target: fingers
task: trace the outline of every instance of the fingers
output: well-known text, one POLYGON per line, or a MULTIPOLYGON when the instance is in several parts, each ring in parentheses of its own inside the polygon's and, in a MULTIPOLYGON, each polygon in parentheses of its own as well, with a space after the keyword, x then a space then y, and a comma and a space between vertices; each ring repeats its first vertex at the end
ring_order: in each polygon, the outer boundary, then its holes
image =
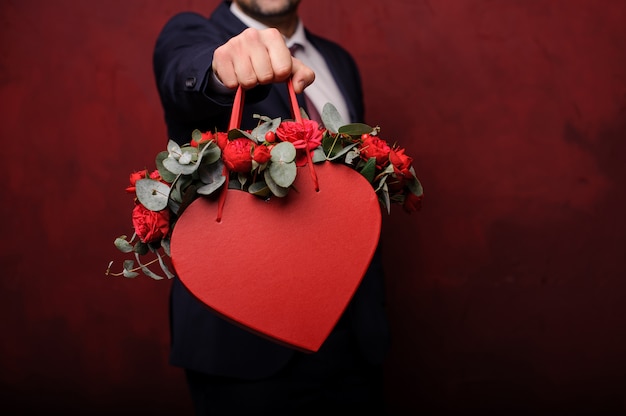
POLYGON ((218 78, 226 87, 234 89, 241 85, 245 90, 260 84, 265 84, 285 81, 288 77, 293 75, 294 89, 299 93, 314 80, 314 74, 312 70, 296 59, 292 58, 291 54, 281 34, 275 29, 269 29, 261 31, 253 29, 247 29, 239 35, 230 39, 227 43, 215 50, 212 69, 218 78))
POLYGON ((294 89, 294 92, 298 94, 303 92, 305 88, 312 84, 315 79, 315 74, 313 70, 304 64, 296 58, 292 58, 292 81, 294 89))

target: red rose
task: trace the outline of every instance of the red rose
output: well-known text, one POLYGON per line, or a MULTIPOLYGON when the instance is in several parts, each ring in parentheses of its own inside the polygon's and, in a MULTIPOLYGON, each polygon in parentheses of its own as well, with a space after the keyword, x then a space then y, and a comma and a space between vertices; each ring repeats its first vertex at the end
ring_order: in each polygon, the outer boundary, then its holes
POLYGON ((397 148, 391 150, 389 154, 389 159, 394 169, 394 173, 398 176, 409 178, 413 176, 410 170, 411 164, 412 166, 413 159, 404 153, 405 149, 401 148, 397 148))
POLYGON ((307 149, 312 150, 321 145, 322 137, 322 132, 319 128, 319 124, 313 120, 303 119, 302 123, 293 121, 285 121, 280 124, 276 131, 276 135, 283 141, 288 141, 292 143, 296 149, 307 149))
POLYGON ((252 168, 252 147, 253 143, 251 140, 244 138, 239 138, 228 142, 227 142, 223 150, 222 157, 227 169, 233 172, 249 173, 252 168))
POLYGON ((129 181, 130 179, 130 184, 131 185, 126 188, 126 192, 131 193, 135 193, 136 191, 135 185, 138 180, 147 178, 148 174, 147 170, 142 170, 144 171, 136 171, 130 174, 129 181))
POLYGON ((253 156, 254 161, 261 165, 269 161, 271 157, 270 151, 267 146, 262 145, 258 145, 254 147, 253 156))
POLYGON ((371 158, 376 158, 376 167, 380 168, 384 167, 388 162, 391 149, 385 140, 379 138, 368 134, 364 138, 359 148, 361 158, 367 161, 371 158))
POLYGON ((150 173, 149 178, 154 180, 163 182, 162 178, 158 170, 152 170, 154 171, 150 173))
POLYGON ((410 180, 414 177, 410 169, 412 164, 413 160, 412 158, 404 154, 404 149, 400 148, 396 148, 391 150, 389 154, 389 160, 393 167, 394 171, 394 175, 397 181, 394 187, 390 182, 390 190, 398 190, 404 187, 406 180, 410 180))
POLYGON ((190 141, 191 146, 193 147, 197 147, 201 144, 214 140, 214 134, 210 131, 206 131, 208 132, 201 132, 201 136, 199 141, 197 141, 193 139, 190 141))
POLYGON ((403 207, 406 212, 415 212, 421 209, 422 201, 423 196, 418 196, 410 192, 405 196, 404 204, 403 202, 403 207))
POLYGON ((170 214, 168 209, 162 210, 157 212, 149 210, 141 204, 136 204, 132 213, 132 220, 135 232, 140 239, 145 243, 159 241, 169 232, 169 222, 170 214))
POLYGON ((216 141, 218 146, 221 150, 225 150, 224 149, 228 143, 228 134, 224 132, 217 132, 216 135, 217 136, 216 141))

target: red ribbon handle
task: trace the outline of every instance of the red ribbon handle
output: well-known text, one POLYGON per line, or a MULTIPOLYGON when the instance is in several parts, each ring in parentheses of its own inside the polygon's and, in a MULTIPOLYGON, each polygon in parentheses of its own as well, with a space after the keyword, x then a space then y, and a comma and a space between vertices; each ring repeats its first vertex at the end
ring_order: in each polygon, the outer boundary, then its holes
MULTIPOLYGON (((240 127, 242 118, 245 93, 243 88, 239 86, 236 92, 234 99, 229 126, 229 131, 240 127)), ((296 122, 303 123, 302 117, 291 77, 287 82, 287 87, 293 116, 296 122)), ((218 205, 217 222, 221 221, 226 195, 229 183, 229 173, 225 165, 223 168, 223 174, 226 178, 219 198, 218 205)), ((311 151, 307 148, 306 153, 310 172, 316 191, 319 191, 318 179, 312 161, 311 151)))

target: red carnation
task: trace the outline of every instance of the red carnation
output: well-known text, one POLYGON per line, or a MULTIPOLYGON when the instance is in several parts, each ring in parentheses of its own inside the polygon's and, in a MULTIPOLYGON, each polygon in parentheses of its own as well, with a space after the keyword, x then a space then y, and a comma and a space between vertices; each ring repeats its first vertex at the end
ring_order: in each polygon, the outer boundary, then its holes
POLYGON ((270 151, 267 146, 262 145, 258 145, 254 147, 253 156, 254 161, 261 165, 269 161, 271 157, 270 151))
POLYGON ((148 209, 141 204, 136 204, 132 213, 132 220, 135 232, 140 239, 145 243, 159 241, 169 232, 169 224, 170 214, 168 209, 157 211, 152 211, 148 209))
POLYGON ((239 138, 227 142, 223 150, 222 157, 227 169, 233 172, 249 173, 252 168, 252 149, 253 143, 251 140, 244 138, 239 138))
POLYGON ((283 141, 288 141, 292 143, 296 149, 307 149, 312 150, 321 145, 322 137, 322 132, 319 128, 319 124, 313 120, 303 119, 302 122, 288 121, 282 122, 276 131, 276 135, 283 141))

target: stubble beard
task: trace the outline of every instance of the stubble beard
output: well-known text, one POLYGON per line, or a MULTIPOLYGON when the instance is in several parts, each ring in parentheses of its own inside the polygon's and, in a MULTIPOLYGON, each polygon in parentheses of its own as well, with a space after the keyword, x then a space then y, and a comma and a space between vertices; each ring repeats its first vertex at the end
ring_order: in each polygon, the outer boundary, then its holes
POLYGON ((272 8, 267 6, 263 1, 253 1, 242 1, 238 2, 239 7, 248 15, 261 21, 278 19, 295 14, 297 10, 300 0, 285 0, 281 7, 276 7, 272 8))

